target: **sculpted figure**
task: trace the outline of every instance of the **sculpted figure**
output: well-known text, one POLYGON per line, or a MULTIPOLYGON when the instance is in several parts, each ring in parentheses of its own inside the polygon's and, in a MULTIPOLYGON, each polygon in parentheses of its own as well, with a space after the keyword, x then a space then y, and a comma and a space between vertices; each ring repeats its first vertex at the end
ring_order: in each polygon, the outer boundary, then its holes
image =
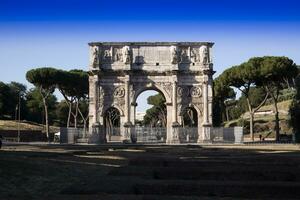
POLYGON ((114 57, 114 61, 117 61, 122 62, 123 61, 123 57, 121 49, 117 48, 115 50, 114 57))
POLYGON ((110 57, 110 50, 105 50, 103 56, 103 60, 108 61, 109 61, 110 57))
POLYGON ((200 62, 204 64, 208 63, 209 61, 208 54, 208 50, 207 46, 201 46, 199 50, 200 56, 200 62))
POLYGON ((171 60, 172 64, 177 64, 178 62, 178 55, 177 48, 174 46, 172 46, 171 49, 171 60))
POLYGON ((92 66, 95 67, 98 63, 99 65, 99 51, 97 46, 93 47, 91 49, 91 58, 92 66))
POLYGON ((130 50, 129 46, 125 46, 123 49, 123 55, 124 59, 123 60, 125 64, 130 64, 131 60, 131 57, 130 50))
POLYGON ((189 62, 189 57, 187 53, 187 50, 186 49, 182 49, 181 52, 181 62, 189 62))
POLYGON ((194 47, 191 51, 191 61, 195 63, 199 61, 199 56, 197 51, 194 47))

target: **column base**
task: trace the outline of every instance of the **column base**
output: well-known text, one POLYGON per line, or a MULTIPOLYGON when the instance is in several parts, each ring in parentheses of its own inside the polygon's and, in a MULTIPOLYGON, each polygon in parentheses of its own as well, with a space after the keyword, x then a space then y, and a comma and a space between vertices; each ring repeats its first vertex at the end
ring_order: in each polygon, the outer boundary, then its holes
POLYGON ((201 134, 201 138, 200 135, 199 134, 197 142, 198 143, 206 143, 210 144, 212 143, 211 136, 211 124, 207 123, 208 124, 202 124, 202 129, 201 133, 198 133, 201 134))
POLYGON ((103 127, 99 122, 97 122, 92 125, 92 131, 90 137, 88 139, 88 143, 91 144, 102 144, 107 142, 106 137, 104 132, 103 127))
POLYGON ((171 138, 166 141, 166 144, 178 144, 180 143, 179 136, 179 132, 180 124, 177 122, 173 122, 172 125, 171 134, 172 132, 171 138))
POLYGON ((133 126, 131 122, 127 122, 125 123, 124 124, 124 132, 122 136, 122 142, 125 144, 132 143, 136 143, 136 138, 134 134, 133 133, 133 126))

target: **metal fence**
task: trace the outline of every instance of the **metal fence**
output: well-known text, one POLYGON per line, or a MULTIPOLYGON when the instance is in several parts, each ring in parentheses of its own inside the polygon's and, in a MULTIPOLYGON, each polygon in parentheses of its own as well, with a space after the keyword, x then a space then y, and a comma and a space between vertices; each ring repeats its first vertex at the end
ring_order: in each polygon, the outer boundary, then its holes
POLYGON ((69 127, 71 128, 63 127, 61 127, 60 129, 60 133, 59 142, 62 143, 74 144, 75 143, 82 139, 85 140, 87 137, 87 131, 86 129, 78 128, 69 127))
POLYGON ((132 133, 132 138, 136 140, 136 142, 149 143, 165 143, 166 141, 166 128, 158 127, 142 127, 136 126, 138 127, 133 128, 132 133))
MULTIPOLYGON (((194 127, 178 127, 178 136, 180 143, 196 143, 201 136, 200 141, 212 143, 237 143, 235 144, 243 143, 243 127, 231 127, 227 128, 221 127, 200 127, 202 128, 194 127)), ((124 133, 121 133, 121 128, 113 128, 111 134, 106 135, 107 141, 122 141, 122 135, 128 136, 124 138, 129 138, 133 141, 140 143, 165 143, 167 136, 167 128, 157 127, 145 127, 135 126, 137 127, 131 127, 130 133, 129 130, 124 129, 124 133)), ((83 143, 88 141, 88 133, 84 129, 78 128, 68 128, 62 127, 60 130, 60 143, 66 143, 71 144, 81 142, 79 143, 83 143)))
POLYGON ((179 132, 179 139, 180 143, 196 143, 198 139, 198 127, 179 127, 178 134, 179 132))
POLYGON ((205 128, 210 130, 208 130, 210 134, 210 135, 208 139, 209 140, 213 143, 243 143, 243 127, 207 127, 205 128))

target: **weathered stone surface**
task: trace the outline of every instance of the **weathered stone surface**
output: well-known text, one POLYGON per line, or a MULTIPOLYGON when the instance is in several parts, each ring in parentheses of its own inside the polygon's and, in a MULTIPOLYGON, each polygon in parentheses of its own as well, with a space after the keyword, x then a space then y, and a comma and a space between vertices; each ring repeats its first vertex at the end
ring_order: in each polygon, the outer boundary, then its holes
POLYGON ((198 113, 199 143, 204 133, 202 127, 211 126, 212 120, 212 84, 213 66, 211 56, 211 49, 214 43, 204 42, 93 42, 88 44, 90 45, 90 63, 89 67, 90 71, 90 105, 89 109, 90 117, 90 134, 92 134, 93 125, 98 124, 103 128, 103 119, 105 111, 111 107, 117 108, 121 114, 121 132, 123 140, 129 140, 127 123, 134 125, 135 121, 134 116, 136 100, 139 94, 144 91, 152 89, 161 92, 164 96, 166 100, 167 110, 167 143, 174 143, 178 142, 175 136, 176 132, 174 124, 181 124, 181 111, 188 107, 194 107, 198 113))

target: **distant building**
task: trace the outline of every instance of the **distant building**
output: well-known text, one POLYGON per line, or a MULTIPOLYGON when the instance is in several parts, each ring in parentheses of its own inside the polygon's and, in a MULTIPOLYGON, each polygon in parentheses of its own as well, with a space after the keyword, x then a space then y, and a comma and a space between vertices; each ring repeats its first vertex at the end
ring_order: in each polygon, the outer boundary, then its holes
POLYGON ((144 115, 145 117, 146 112, 136 112, 136 120, 141 121, 143 121, 144 115))

